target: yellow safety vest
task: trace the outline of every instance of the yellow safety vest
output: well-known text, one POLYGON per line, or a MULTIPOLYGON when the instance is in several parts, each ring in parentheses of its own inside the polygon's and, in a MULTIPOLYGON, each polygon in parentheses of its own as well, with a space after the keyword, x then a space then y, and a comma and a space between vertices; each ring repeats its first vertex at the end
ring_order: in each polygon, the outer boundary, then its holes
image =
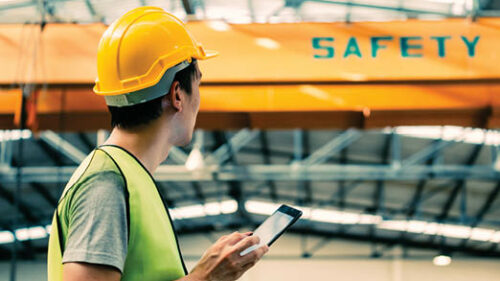
POLYGON ((62 275, 63 269, 62 258, 68 232, 68 224, 66 214, 72 197, 79 184, 94 173, 106 171, 114 171, 122 174, 126 187, 126 191, 128 215, 128 249, 123 274, 121 280, 126 281, 138 281, 175 280, 185 276, 187 272, 181 255, 177 239, 168 210, 164 204, 159 191, 152 177, 142 164, 132 154, 117 146, 105 145, 94 150, 81 164, 72 176, 65 189, 54 214, 49 244, 48 259, 48 281, 62 281, 62 275))

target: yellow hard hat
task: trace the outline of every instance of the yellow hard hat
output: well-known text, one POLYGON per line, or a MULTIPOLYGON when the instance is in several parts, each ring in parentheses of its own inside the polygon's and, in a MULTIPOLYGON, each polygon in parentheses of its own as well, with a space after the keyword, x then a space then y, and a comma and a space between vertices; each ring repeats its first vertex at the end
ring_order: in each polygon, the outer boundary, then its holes
POLYGON ((161 96, 167 94, 175 74, 189 65, 193 59, 203 60, 217 55, 217 51, 208 51, 203 48, 188 31, 181 20, 160 8, 154 7, 140 7, 130 11, 111 24, 103 35, 99 43, 97 58, 97 76, 94 93, 105 96, 108 105, 117 106, 128 106, 148 101, 161 96))

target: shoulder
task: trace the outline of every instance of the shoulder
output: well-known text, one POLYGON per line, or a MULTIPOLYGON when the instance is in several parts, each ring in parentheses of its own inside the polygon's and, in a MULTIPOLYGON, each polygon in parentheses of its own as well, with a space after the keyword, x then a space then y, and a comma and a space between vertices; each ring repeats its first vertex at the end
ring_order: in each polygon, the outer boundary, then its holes
POLYGON ((67 211, 69 218, 73 217, 77 213, 87 213, 99 206, 107 206, 118 209, 122 209, 118 206, 125 206, 127 203, 128 193, 123 176, 119 173, 109 170, 94 173, 87 175, 74 187, 75 189, 68 201, 67 211))
POLYGON ((120 185, 124 185, 125 181, 120 169, 110 156, 99 148, 97 148, 91 152, 75 171, 66 185, 60 199, 60 203, 66 204, 71 201, 77 191, 81 192, 83 188, 89 187, 89 185, 97 182, 108 183, 112 182, 116 183, 120 183, 120 185))
POLYGON ((120 169, 110 156, 99 148, 95 150, 96 156, 91 161, 88 168, 82 175, 82 176, 73 187, 75 196, 80 195, 90 195, 94 197, 108 194, 127 193, 126 181, 120 169))
POLYGON ((92 198, 99 201, 104 200, 109 200, 111 196, 114 198, 118 196, 123 198, 123 196, 126 192, 125 180, 123 176, 115 171, 108 170, 94 173, 87 175, 79 184, 75 192, 74 197, 72 201, 83 196, 92 198))

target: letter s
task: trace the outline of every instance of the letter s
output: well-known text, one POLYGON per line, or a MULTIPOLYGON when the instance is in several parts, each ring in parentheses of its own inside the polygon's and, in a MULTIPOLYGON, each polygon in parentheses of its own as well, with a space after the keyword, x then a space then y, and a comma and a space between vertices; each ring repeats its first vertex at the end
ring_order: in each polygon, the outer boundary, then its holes
POLYGON ((335 38, 331 37, 313 37, 312 40, 312 45, 314 49, 319 50, 326 50, 326 54, 314 54, 314 58, 320 59, 324 59, 333 58, 334 56, 334 47, 332 46, 328 46, 322 45, 320 44, 324 41, 329 42, 333 42, 335 38))

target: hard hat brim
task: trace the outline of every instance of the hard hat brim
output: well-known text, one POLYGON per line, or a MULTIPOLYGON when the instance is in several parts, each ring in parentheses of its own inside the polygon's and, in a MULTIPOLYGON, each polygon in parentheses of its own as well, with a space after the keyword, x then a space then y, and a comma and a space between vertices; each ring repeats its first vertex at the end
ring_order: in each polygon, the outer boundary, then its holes
POLYGON ((203 60, 208 59, 215 57, 219 55, 219 52, 214 50, 205 50, 205 56, 199 59, 203 60))

